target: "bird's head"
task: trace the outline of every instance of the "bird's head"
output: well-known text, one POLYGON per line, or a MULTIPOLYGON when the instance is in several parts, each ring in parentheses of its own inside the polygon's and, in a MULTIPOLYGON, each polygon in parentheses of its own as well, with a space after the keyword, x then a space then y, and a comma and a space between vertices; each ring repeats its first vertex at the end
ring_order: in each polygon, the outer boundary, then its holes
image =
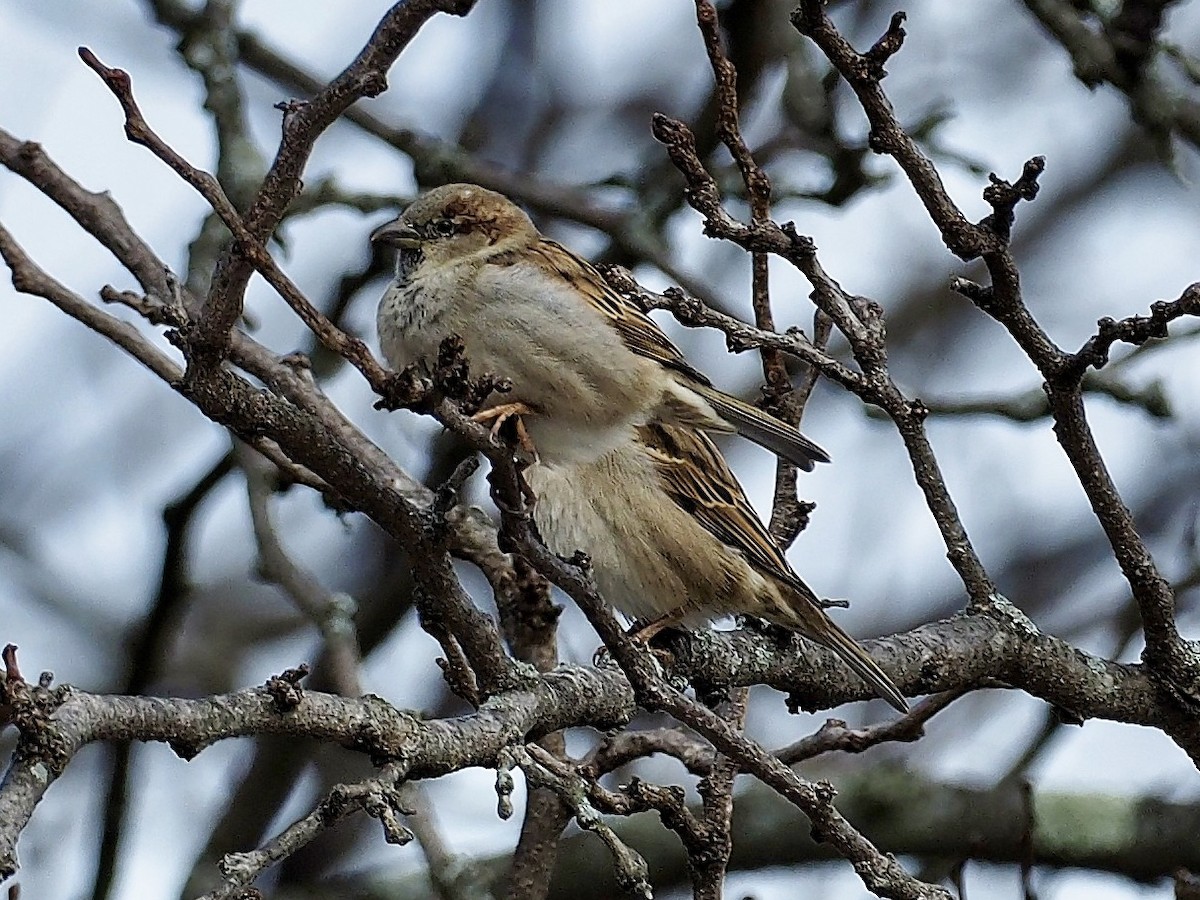
POLYGON ((536 239, 537 231, 528 216, 516 205, 499 193, 472 184, 448 184, 434 189, 417 198, 400 216, 376 229, 371 236, 371 241, 397 247, 400 251, 399 265, 404 268, 422 260, 435 266, 468 260, 474 257, 488 257, 536 239))

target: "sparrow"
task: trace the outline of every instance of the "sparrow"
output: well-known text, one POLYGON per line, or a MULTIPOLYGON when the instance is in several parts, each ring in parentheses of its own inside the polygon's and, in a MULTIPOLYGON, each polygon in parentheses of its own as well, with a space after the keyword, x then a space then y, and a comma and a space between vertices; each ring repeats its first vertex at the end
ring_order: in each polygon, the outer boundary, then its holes
POLYGON ((509 377, 512 391, 491 401, 478 418, 499 424, 518 414, 542 460, 592 459, 624 439, 629 428, 649 423, 671 424, 718 432, 737 432, 807 471, 830 456, 792 426, 713 386, 641 308, 611 288, 589 262, 539 233, 527 214, 503 195, 471 184, 450 184, 432 190, 415 200, 399 217, 373 231, 370 240, 399 248, 396 272, 378 307, 377 324, 382 352, 394 368, 435 359, 441 340, 454 333, 463 339, 466 358, 474 370, 509 377))
POLYGON ((618 610, 646 624, 633 635, 646 641, 664 627, 696 628, 728 615, 749 614, 794 631, 830 650, 900 713, 909 711, 904 697, 871 656, 826 613, 823 603, 794 570, 750 504, 740 484, 712 440, 701 430, 650 422, 634 429, 630 439, 592 460, 562 465, 539 463, 524 474, 538 499, 533 508, 533 519, 549 549, 565 558, 581 547, 588 553, 600 594, 618 610))
POLYGON ((524 472, 534 497, 532 517, 549 549, 567 558, 581 548, 589 555, 598 588, 607 602, 642 624, 633 635, 645 642, 664 627, 696 628, 728 615, 749 614, 790 629, 831 650, 883 698, 903 713, 908 707, 902 694, 863 648, 828 616, 819 597, 799 578, 751 506, 740 484, 707 433, 736 431, 807 470, 830 457, 791 426, 713 387, 642 310, 613 290, 587 261, 539 234, 527 215, 502 195, 473 185, 452 184, 428 192, 370 237, 399 249, 395 276, 380 301, 377 318, 381 348, 392 367, 429 363, 444 337, 459 335, 471 366, 512 379, 512 390, 476 416, 497 425, 515 415, 536 448, 537 462, 524 472))

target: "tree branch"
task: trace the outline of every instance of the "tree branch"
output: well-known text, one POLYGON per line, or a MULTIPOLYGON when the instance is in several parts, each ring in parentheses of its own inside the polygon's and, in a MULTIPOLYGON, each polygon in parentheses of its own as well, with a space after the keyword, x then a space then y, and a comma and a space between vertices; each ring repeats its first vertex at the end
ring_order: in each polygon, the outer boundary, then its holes
MULTIPOLYGON (((968 222, 948 195, 933 166, 899 124, 879 81, 885 76, 880 59, 858 53, 840 36, 819 0, 803 0, 791 18, 796 28, 815 42, 854 91, 871 125, 873 150, 892 156, 907 176, 949 248, 965 260, 981 256, 993 281, 989 287, 974 287, 961 291, 979 308, 1002 324, 1045 378, 1055 433, 1075 472, 1140 608, 1146 640, 1145 659, 1161 672, 1171 689, 1200 704, 1200 651, 1180 638, 1174 620, 1174 596, 1167 581, 1158 571, 1100 455, 1086 418, 1080 383, 1086 364, 1058 348, 1029 312, 1022 298, 1018 271, 1009 244, 1012 206, 1020 199, 1032 199, 1043 163, 1037 158, 1028 162, 1020 178, 1012 186, 993 175, 984 197, 993 207, 993 215, 975 225, 968 222)), ((1122 335, 1150 337, 1161 334, 1166 325, 1152 317, 1147 323, 1102 324, 1089 359, 1103 357, 1113 340, 1122 335)), ((1169 314, 1194 312, 1200 293, 1188 288, 1169 314)), ((889 56, 903 41, 902 15, 896 16, 886 38, 889 56)), ((904 435, 907 422, 900 418, 896 423, 904 435)), ((985 598, 973 592, 974 603, 985 602, 985 598)), ((1169 313, 1160 307, 1157 318, 1164 319, 1169 313)))
POLYGON ((19 701, 18 712, 39 716, 35 726, 22 729, 23 752, 0 785, 0 878, 16 872, 15 840, 43 795, 80 748, 97 741, 166 741, 187 759, 218 741, 239 736, 277 734, 332 742, 396 764, 396 778, 430 778, 471 766, 494 766, 502 748, 585 720, 606 728, 627 722, 634 711, 632 691, 618 673, 564 666, 557 671, 525 682, 523 687, 492 696, 475 714, 444 720, 423 721, 373 696, 354 699, 304 690, 296 703, 282 710, 276 694, 260 687, 197 700, 99 695, 74 690, 31 688, 29 700, 19 701))

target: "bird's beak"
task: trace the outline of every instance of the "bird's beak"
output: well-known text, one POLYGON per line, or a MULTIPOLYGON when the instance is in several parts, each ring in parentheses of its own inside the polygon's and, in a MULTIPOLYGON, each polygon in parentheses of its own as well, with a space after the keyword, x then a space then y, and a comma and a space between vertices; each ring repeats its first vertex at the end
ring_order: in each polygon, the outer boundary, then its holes
POLYGON ((421 245, 421 237, 419 233, 399 217, 381 226, 373 231, 370 236, 370 242, 379 243, 399 248, 415 248, 421 245))

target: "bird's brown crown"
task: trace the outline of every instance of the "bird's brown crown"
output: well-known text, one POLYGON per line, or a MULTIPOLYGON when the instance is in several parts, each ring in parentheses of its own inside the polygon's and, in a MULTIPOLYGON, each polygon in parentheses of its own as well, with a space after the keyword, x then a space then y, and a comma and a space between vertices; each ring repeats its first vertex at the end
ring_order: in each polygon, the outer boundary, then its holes
POLYGON ((510 238, 524 238, 536 235, 536 231, 530 219, 522 210, 501 194, 473 184, 455 183, 436 188, 417 198, 402 214, 400 219, 427 238, 471 238, 470 243, 477 245, 493 245, 510 238))

